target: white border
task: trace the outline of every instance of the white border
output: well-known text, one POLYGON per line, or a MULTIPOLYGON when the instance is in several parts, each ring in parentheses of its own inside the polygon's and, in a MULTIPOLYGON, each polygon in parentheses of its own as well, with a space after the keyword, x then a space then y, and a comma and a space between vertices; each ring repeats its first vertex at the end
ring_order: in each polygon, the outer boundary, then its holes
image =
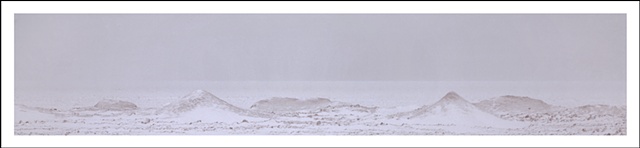
POLYGON ((639 88, 638 59, 638 31, 638 2, 6 2, 2 1, 2 132, 2 146, 62 146, 66 147, 77 146, 144 146, 159 147, 172 146, 176 147, 197 146, 365 146, 373 147, 384 146, 392 147, 405 146, 523 146, 533 147, 542 146, 614 147, 619 146, 638 147, 638 92, 639 88), (13 37, 14 13, 627 13, 627 62, 628 100, 627 104, 628 136, 68 136, 14 136, 13 123, 13 37))

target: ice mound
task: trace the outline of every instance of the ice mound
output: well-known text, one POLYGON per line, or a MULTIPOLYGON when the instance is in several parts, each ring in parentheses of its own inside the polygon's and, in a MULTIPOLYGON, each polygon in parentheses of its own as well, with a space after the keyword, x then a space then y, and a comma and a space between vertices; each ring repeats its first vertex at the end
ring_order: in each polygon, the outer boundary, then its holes
POLYGON ((126 101, 109 99, 105 99, 98 102, 98 103, 93 106, 98 109, 109 110, 134 110, 138 108, 136 104, 126 101))
POLYGON ((264 118, 270 117, 270 115, 268 114, 259 113, 237 107, 221 99, 206 91, 202 90, 197 90, 185 96, 180 100, 176 102, 170 103, 159 109, 155 114, 166 114, 175 116, 179 116, 196 119, 204 121, 241 121, 241 120, 253 117, 264 118))
POLYGON ((228 110, 233 111, 238 111, 243 110, 232 105, 208 92, 203 90, 196 90, 185 96, 177 102, 170 103, 161 108, 158 112, 181 113, 190 111, 200 107, 214 107, 228 110))
POLYGON ((440 115, 444 116, 453 115, 470 115, 480 113, 484 113, 478 109, 472 104, 454 92, 449 92, 437 102, 431 105, 426 105, 413 111, 406 113, 408 119, 415 118, 419 118, 425 116, 440 115))
POLYGON ((455 125, 478 126, 505 127, 516 127, 523 126, 523 124, 501 119, 493 115, 481 110, 454 92, 449 92, 437 102, 430 105, 426 105, 412 111, 391 115, 392 118, 396 118, 400 120, 409 120, 405 122, 414 122, 424 124, 451 124, 455 125))
POLYGON ((490 100, 484 100, 474 104, 479 108, 484 111, 496 114, 513 113, 522 113, 541 112, 548 111, 555 107, 548 104, 541 100, 518 96, 508 95, 504 96, 488 99, 490 100))
POLYGON ((276 97, 269 99, 265 100, 261 100, 253 104, 250 109, 261 111, 272 112, 285 112, 292 111, 309 110, 313 110, 323 108, 330 106, 333 102, 328 99, 324 98, 319 98, 307 99, 303 100, 294 98, 284 98, 276 97))

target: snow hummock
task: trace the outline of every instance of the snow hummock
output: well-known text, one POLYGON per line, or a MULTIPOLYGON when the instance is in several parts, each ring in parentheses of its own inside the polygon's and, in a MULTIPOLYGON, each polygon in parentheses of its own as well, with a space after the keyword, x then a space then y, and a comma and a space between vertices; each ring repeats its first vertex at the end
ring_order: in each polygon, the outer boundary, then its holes
POLYGON ((523 124, 505 120, 483 111, 478 108, 463 98, 455 92, 451 91, 434 104, 426 105, 412 111, 391 115, 390 117, 400 120, 407 120, 410 122, 415 122, 425 124, 450 124, 454 125, 477 126, 506 127, 513 127, 522 126, 523 124))
POLYGON ((479 110, 472 104, 460 96, 456 93, 452 91, 448 93, 437 102, 433 104, 429 105, 425 105, 415 110, 399 114, 401 116, 406 116, 407 119, 418 118, 425 116, 436 115, 447 115, 452 114, 450 115, 465 114, 471 114, 479 110))
POLYGON ((249 109, 268 112, 287 112, 294 111, 309 110, 313 110, 327 107, 334 103, 330 100, 325 98, 319 98, 305 99, 303 100, 295 98, 287 98, 276 97, 269 99, 265 100, 261 100, 253 104, 249 109))
POLYGON ((527 113, 547 111, 555 107, 541 100, 531 98, 527 97, 519 96, 505 95, 507 96, 502 96, 481 101, 473 104, 477 106, 477 107, 484 111, 496 114, 511 113, 527 113))
POLYGON ((191 111, 200 108, 209 107, 218 108, 234 112, 239 112, 243 110, 243 109, 236 107, 206 91, 202 90, 196 90, 185 96, 177 102, 169 103, 157 111, 160 113, 177 113, 177 114, 191 111))
POLYGON ((155 114, 165 114, 187 118, 190 118, 194 120, 222 122, 228 121, 235 122, 250 118, 266 118, 271 115, 260 113, 237 107, 223 100, 204 90, 196 90, 185 96, 180 100, 176 102, 170 103, 159 109, 155 114))
POLYGON ((98 102, 98 103, 93 106, 98 109, 109 110, 133 110, 138 108, 136 104, 126 101, 110 99, 105 99, 98 102))

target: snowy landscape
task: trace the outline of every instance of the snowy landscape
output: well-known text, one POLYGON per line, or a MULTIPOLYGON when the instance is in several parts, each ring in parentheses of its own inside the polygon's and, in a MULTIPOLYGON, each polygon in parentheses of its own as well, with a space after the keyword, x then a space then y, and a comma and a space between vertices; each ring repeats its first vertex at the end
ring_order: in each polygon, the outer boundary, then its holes
POLYGON ((589 14, 502 14, 376 13, 246 14, 242 13, 186 14, 54 14, 23 13, 13 15, 15 44, 13 66, 13 95, 2 99, 14 107, 13 136, 40 135, 357 135, 627 135, 634 123, 627 125, 627 106, 638 98, 627 96, 634 87, 628 87, 628 52, 627 45, 627 15, 623 13, 589 14))
POLYGON ((239 107, 205 90, 195 90, 178 99, 174 99, 161 106, 143 107, 135 102, 115 99, 104 99, 97 102, 92 106, 61 108, 15 103, 15 135, 626 135, 626 107, 618 105, 603 105, 599 104, 568 107, 553 105, 537 99, 524 96, 504 95, 476 102, 470 102, 454 91, 443 93, 436 103, 389 107, 371 106, 348 102, 335 101, 331 98, 310 98, 304 99, 285 97, 276 97, 259 100, 247 108, 239 107))

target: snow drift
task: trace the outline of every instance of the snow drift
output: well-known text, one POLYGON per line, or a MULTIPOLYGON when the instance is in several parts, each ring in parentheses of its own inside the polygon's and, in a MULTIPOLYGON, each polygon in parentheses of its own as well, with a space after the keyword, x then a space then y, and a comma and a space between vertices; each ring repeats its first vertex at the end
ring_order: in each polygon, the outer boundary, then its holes
POLYGON ((483 111, 454 92, 449 92, 437 102, 433 104, 421 107, 412 111, 395 114, 390 116, 391 118, 395 118, 399 120, 407 120, 410 122, 414 122, 424 124, 446 124, 472 126, 513 127, 522 126, 523 124, 501 119, 493 115, 483 111))
POLYGON ((180 100, 176 102, 170 103, 159 109, 155 114, 162 114, 182 117, 189 118, 193 118, 194 120, 209 121, 223 121, 240 121, 251 118, 267 118, 272 116, 268 114, 260 113, 237 107, 221 99, 206 91, 202 90, 197 90, 185 96, 180 100))

